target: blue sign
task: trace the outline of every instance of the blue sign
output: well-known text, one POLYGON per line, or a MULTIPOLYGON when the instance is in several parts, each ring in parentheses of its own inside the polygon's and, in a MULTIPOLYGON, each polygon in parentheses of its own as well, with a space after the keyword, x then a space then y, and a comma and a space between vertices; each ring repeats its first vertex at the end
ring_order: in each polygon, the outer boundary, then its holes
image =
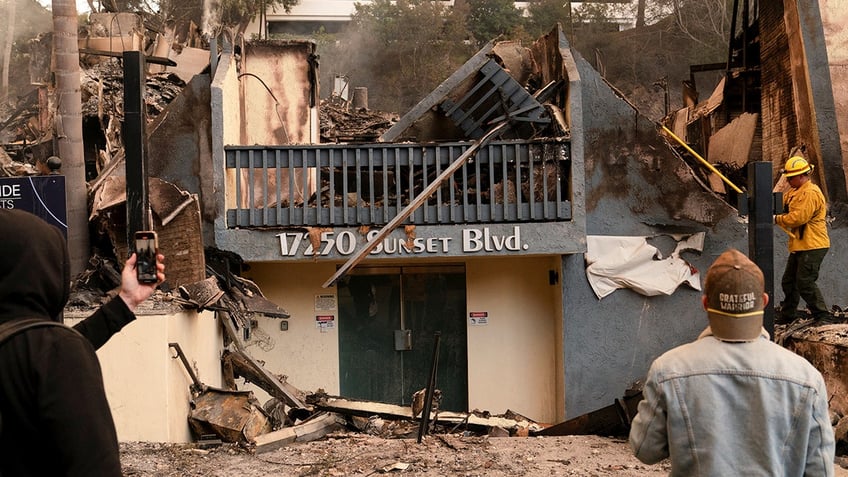
POLYGON ((67 220, 65 186, 65 177, 61 175, 46 175, 44 176, 7 177, 0 178, 0 208, 9 209, 18 209, 30 212, 60 229, 67 238, 67 220))

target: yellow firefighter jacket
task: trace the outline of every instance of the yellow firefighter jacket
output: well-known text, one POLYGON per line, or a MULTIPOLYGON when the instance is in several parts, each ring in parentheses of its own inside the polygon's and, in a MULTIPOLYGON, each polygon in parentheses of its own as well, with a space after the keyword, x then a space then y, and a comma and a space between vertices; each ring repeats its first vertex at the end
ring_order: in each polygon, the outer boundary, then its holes
POLYGON ((796 189, 792 189, 785 194, 783 199, 784 213, 775 217, 775 223, 792 232, 795 237, 789 236, 788 246, 789 252, 801 251, 825 248, 829 248, 830 242, 826 226, 826 204, 823 194, 818 186, 808 181, 796 189))

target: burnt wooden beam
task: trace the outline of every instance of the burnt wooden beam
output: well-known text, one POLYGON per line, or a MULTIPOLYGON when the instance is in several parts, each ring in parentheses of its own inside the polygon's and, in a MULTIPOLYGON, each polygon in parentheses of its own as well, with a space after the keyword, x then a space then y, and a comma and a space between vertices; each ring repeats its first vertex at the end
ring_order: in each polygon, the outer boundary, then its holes
POLYGON ((233 373, 244 377, 264 390, 293 408, 300 409, 305 409, 309 407, 298 397, 299 391, 294 386, 281 380, 271 373, 246 352, 240 338, 236 332, 228 312, 220 311, 218 317, 224 327, 225 333, 237 349, 226 354, 222 358, 225 362, 225 367, 232 365, 233 373))
POLYGON ((639 402, 642 398, 642 391, 627 394, 623 399, 616 399, 614 403, 610 405, 568 420, 531 433, 534 436, 592 435, 607 436, 621 436, 629 433, 632 418, 636 415, 639 402))
POLYGON ((314 416, 305 422, 291 427, 286 427, 281 429, 257 436, 255 439, 255 452, 260 453, 272 451, 294 442, 307 442, 319 439, 330 433, 342 428, 344 420, 341 417, 333 413, 321 413, 314 416))
MULTIPOLYGON (((342 397, 337 397, 322 395, 306 399, 317 410, 333 412, 338 414, 365 417, 377 415, 385 419, 415 421, 419 419, 413 416, 411 406, 403 406, 386 403, 346 399, 342 397)), ((518 420, 495 416, 480 416, 474 413, 469 413, 440 410, 431 417, 430 421, 440 425, 468 428, 477 431, 485 431, 498 427, 509 430, 511 435, 517 430, 540 426, 534 422, 523 420, 518 420)))
MULTIPOLYGON (((116 52, 104 50, 84 48, 80 48, 78 53, 85 54, 122 58, 126 52, 116 52)), ((177 66, 177 63, 169 58, 153 56, 145 56, 145 61, 148 63, 169 66, 177 66)))

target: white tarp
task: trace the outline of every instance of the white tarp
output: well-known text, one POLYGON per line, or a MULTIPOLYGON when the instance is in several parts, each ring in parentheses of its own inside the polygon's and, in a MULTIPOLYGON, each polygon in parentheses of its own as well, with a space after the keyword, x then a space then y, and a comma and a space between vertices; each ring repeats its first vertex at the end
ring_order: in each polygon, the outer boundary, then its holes
POLYGON ((647 237, 587 236, 587 251, 585 255, 587 264, 586 273, 591 286, 600 300, 620 288, 629 288, 645 296, 670 295, 684 282, 696 290, 701 290, 699 271, 679 256, 685 250, 703 251, 705 233, 700 232, 692 235, 668 235, 677 241, 677 246, 671 256, 664 258, 657 248, 649 244, 647 237))

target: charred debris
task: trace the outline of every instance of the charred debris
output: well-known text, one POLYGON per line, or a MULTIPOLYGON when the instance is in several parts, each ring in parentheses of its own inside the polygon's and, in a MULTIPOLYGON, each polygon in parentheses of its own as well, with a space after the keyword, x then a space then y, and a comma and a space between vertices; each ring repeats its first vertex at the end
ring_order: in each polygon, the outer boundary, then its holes
MULTIPOLYGON (((177 308, 215 311, 224 330, 225 352, 221 359, 225 389, 209 387, 198 379, 179 343, 169 343, 175 359, 181 359, 191 380, 192 408, 189 420, 193 434, 201 445, 232 442, 257 451, 273 449, 291 442, 317 439, 333 431, 363 432, 390 438, 426 433, 456 433, 499 436, 543 435, 546 426, 510 411, 498 416, 483 410, 461 413, 438 410, 440 390, 434 388, 429 411, 425 412, 424 389, 415 394, 411 407, 352 400, 319 391, 309 394, 287 383, 286 376, 273 373, 248 353, 243 344, 256 326, 256 315, 284 320, 290 317, 286 310, 265 298, 256 284, 239 276, 248 266, 235 254, 203 246, 199 197, 158 178, 150 178, 150 206, 154 213, 156 228, 166 235, 161 241, 184 252, 180 260, 169 260, 168 280, 139 311, 166 313, 177 308), (235 379, 240 377, 266 391, 273 398, 262 406, 251 392, 237 390, 235 379)), ((123 175, 124 147, 121 130, 123 119, 123 75, 119 45, 130 43, 155 56, 162 30, 127 14, 92 16, 81 37, 81 86, 86 175, 88 183, 92 254, 86 270, 73 279, 69 310, 87 310, 98 306, 114 296, 120 284, 121 257, 126 256, 126 182, 123 175), (118 30, 132 33, 112 35, 109 30, 115 22, 122 25, 118 30)), ((56 129, 52 113, 49 81, 36 79, 49 78, 50 34, 32 41, 33 65, 42 69, 33 73, 35 88, 0 114, 0 176, 15 177, 61 173, 61 161, 55 154, 56 129)), ((375 142, 398 121, 397 115, 369 110, 366 104, 356 104, 334 94, 320 103, 321 140, 326 143, 375 142)), ((148 125, 168 114, 169 104, 181 95, 189 77, 154 66, 171 64, 160 57, 146 75, 144 98, 148 125)), ((176 35, 181 51, 196 50, 206 55, 207 63, 198 72, 208 68, 208 52, 191 27, 176 35)), ((588 433, 599 428, 594 417, 586 421, 571 421, 568 433, 588 433)), ((481 195, 515 193, 515 185, 498 184, 499 190, 478 191, 481 195)), ((606 434, 627 422, 627 413, 615 418, 613 427, 601 426, 606 434)), ((405 193, 424 188, 414 183, 405 193)), ((551 94, 557 85, 550 85, 544 94, 551 94)), ((564 134, 561 121, 557 135, 564 134)), ((547 434, 559 432, 553 427, 547 434)))
MULTIPOLYGON (((191 380, 192 407, 188 422, 199 444, 207 447, 229 441, 259 452, 292 443, 317 439, 334 432, 361 432, 389 438, 413 437, 416 433, 456 433, 497 436, 533 436, 579 434, 626 435, 641 394, 637 385, 608 406, 558 424, 538 423, 510 411, 500 416, 477 410, 465 414, 439 410, 438 388, 429 407, 421 400, 425 390, 418 391, 409 406, 354 400, 317 391, 311 394, 299 389, 252 357, 243 344, 256 327, 256 315, 286 320, 289 316, 284 308, 266 299, 256 284, 240 276, 247 266, 238 255, 203 246, 199 197, 159 178, 150 178, 150 195, 157 228, 169 235, 161 240, 183 252, 179 261, 169 261, 168 281, 145 306, 161 313, 173 309, 213 310, 224 328, 225 350, 221 360, 225 388, 209 387, 198 379, 179 343, 169 343, 175 359, 181 359, 191 380), (261 405, 251 392, 237 390, 236 379, 243 379, 266 391, 273 399, 261 405)), ((83 130, 93 248, 88 268, 74 280, 69 308, 90 309, 108 300, 120 285, 120 257, 126 256, 126 183, 120 172, 124 153, 121 130, 123 119, 123 71, 112 45, 119 44, 109 32, 112 18, 93 16, 81 49, 83 130)), ((32 42, 33 65, 43 68, 33 74, 35 89, 18 99, 12 109, 0 111, 0 175, 10 177, 55 173, 61 166, 54 154, 54 128, 48 83, 36 78, 47 78, 51 47, 48 35, 32 42)), ((697 102, 697 92, 687 107, 666 117, 662 123, 698 150, 714 151, 708 159, 733 182, 744 185, 744 164, 755 147, 756 114, 739 109, 722 97, 722 83, 707 101, 697 102)), ((396 115, 372 110, 334 94, 321 102, 319 113, 321 141, 327 143, 375 142, 385 137, 399 121, 396 115)), ((169 105, 181 95, 191 76, 153 66, 146 76, 144 98, 149 125, 168 114, 169 105)), ((570 133, 560 112, 545 100, 561 92, 562 84, 555 83, 526 89, 524 96, 545 105, 545 114, 511 131, 519 137, 567 137, 570 133)), ((121 13, 122 31, 132 31, 125 40, 154 56, 161 30, 121 13)), ((191 27, 175 34, 182 54, 194 53, 197 74, 207 69, 209 52, 191 27)), ((725 186, 697 162, 687 148, 666 136, 670 145, 692 168, 707 188, 727 198, 725 186)), ((480 184, 495 184, 491 190, 471 191, 500 202, 519 193, 525 196, 541 193, 516 184, 483 180, 480 184)), ((415 177, 416 183, 403 190, 405 205, 434 178, 415 177)), ((545 182, 546 168, 535 172, 537 185, 545 182)), ((350 198, 334 197, 337 204, 350 198)))

